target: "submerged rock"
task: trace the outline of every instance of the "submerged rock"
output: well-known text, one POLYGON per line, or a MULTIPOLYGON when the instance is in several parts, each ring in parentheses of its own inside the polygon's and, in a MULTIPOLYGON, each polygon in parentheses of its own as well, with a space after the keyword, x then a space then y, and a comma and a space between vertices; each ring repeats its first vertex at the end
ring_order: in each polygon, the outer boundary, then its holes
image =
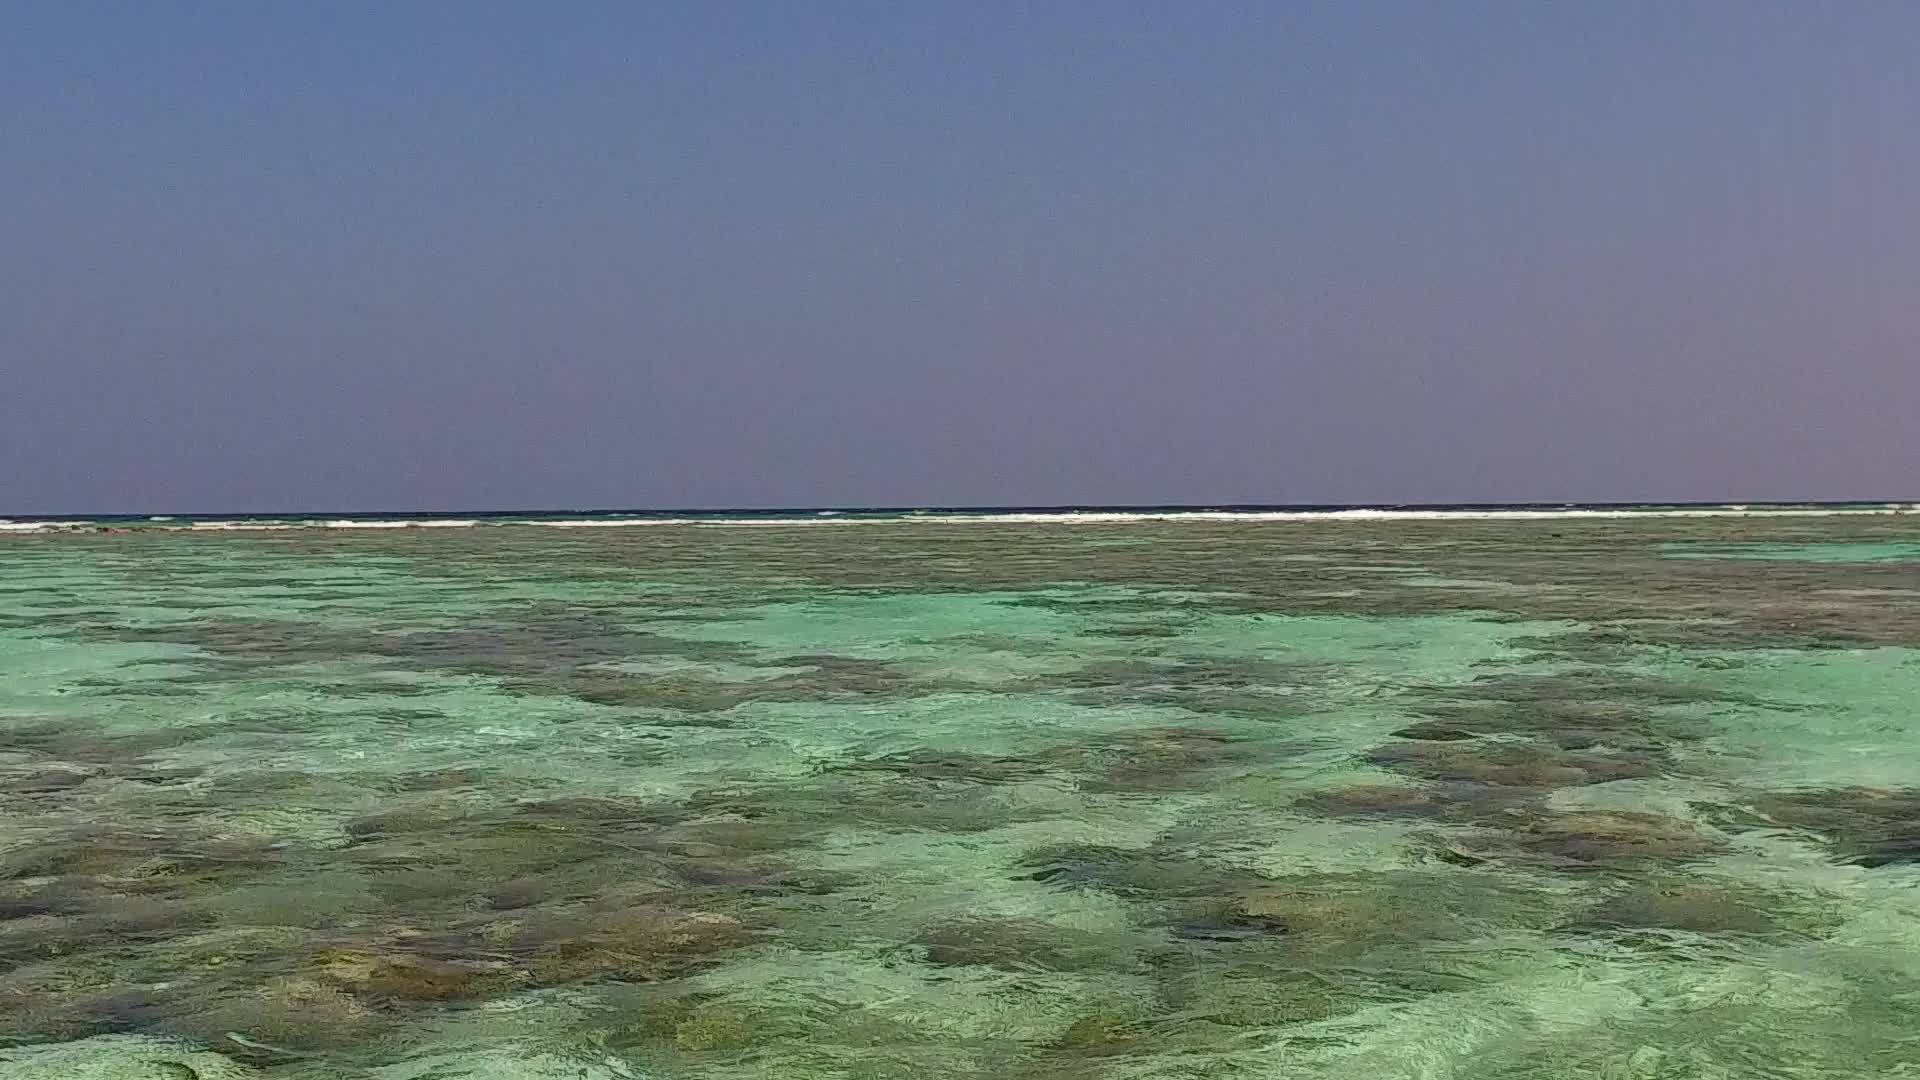
POLYGON ((1427 741, 1457 741, 1477 738, 1482 733, 1456 725, 1436 721, 1418 723, 1401 728, 1391 733, 1396 738, 1427 741))
POLYGON ((511 1044, 419 1055, 366 1073, 370 1080, 638 1080, 649 1075, 611 1055, 566 1054, 529 1046, 511 1044))
POLYGON ((1014 971, 1031 970, 1073 971, 1093 968, 1112 959, 1113 952, 1124 945, 1093 934, 1034 919, 970 919, 944 923, 927 929, 915 938, 916 943, 924 946, 927 962, 943 966, 984 966, 1014 971))
POLYGON ((1887 790, 1855 787, 1767 795, 1754 800, 1754 808, 1768 820, 1820 835, 1839 861, 1870 868, 1920 862, 1920 789, 1887 790))
POLYGON ((1674 929, 1706 934, 1729 933, 1764 935, 1780 929, 1780 919, 1769 909, 1778 898, 1745 893, 1705 883, 1645 884, 1611 897, 1584 914, 1572 924, 1573 928, 1608 929, 1674 929))
POLYGON ((1019 880, 1040 881, 1059 887, 1097 889, 1128 897, 1186 897, 1218 895, 1246 876, 1183 855, 1151 849, 1139 849, 1087 844, 1054 846, 1032 850, 1020 862, 1028 871, 1017 876, 1019 880))
MULTIPOLYGON (((118 983, 105 983, 85 971, 67 972, 50 965, 36 965, 0 975, 0 1043, 81 1039, 91 1035, 150 1030, 168 1011, 168 1003, 150 989, 118 983)), ((9 1075, 0 1067, 0 1076, 9 1075)))
POLYGON ((55 764, 24 769, 0 770, 0 795, 24 795, 47 794, 65 791, 80 786, 98 774, 98 770, 74 765, 55 764))
POLYGON ((1237 965, 1220 969, 1203 967, 1187 973, 1168 989, 1169 1002, 1180 1016, 1230 1028, 1263 1028, 1317 1022, 1344 1016, 1376 1002, 1373 997, 1309 970, 1288 970, 1256 965, 1237 965))
POLYGON ((1397 818, 1455 822, 1502 822, 1510 819, 1515 808, 1538 802, 1542 793, 1530 789, 1478 783, 1406 783, 1395 784, 1367 783, 1315 792, 1292 803, 1294 810, 1346 818, 1397 818))
POLYGON ((1652 775, 1654 770, 1647 763, 1627 757, 1597 752, 1574 752, 1554 747, 1520 743, 1440 742, 1409 741, 1382 746, 1367 756, 1372 764, 1432 780, 1475 783, 1509 787, 1548 788, 1577 786, 1652 775))
POLYGON ((1229 899, 1226 909, 1242 920, 1255 921, 1287 936, 1290 942, 1301 948, 1342 951, 1352 947, 1370 948, 1396 942, 1410 944, 1460 940, 1480 934, 1489 926, 1545 926, 1553 921, 1549 902, 1540 893, 1500 877, 1438 868, 1303 876, 1264 880, 1229 899))
POLYGON ((170 989, 164 1000, 152 1001, 140 1029, 218 1046, 230 1055, 261 1064, 290 1060, 307 1052, 349 1048, 377 1038, 390 1019, 338 987, 311 977, 280 977, 252 985, 212 982, 170 989))
POLYGON ((101 893, 100 887, 88 879, 70 878, 30 879, 0 884, 0 922, 46 915, 70 914, 83 910, 95 901, 101 893))
POLYGON ((457 822, 463 815, 461 808, 455 806, 429 804, 396 808, 351 819, 344 825, 344 830, 350 837, 361 838, 410 833, 430 833, 444 829, 457 822))
POLYGON ((1339 817, 1401 817, 1416 818, 1437 816, 1443 806, 1430 788, 1410 783, 1394 784, 1366 783, 1314 792, 1302 797, 1292 805, 1299 810, 1339 817))
POLYGON ((1419 919, 1422 913, 1406 910, 1390 893, 1278 885, 1242 895, 1230 903, 1229 910, 1239 917, 1289 933, 1334 935, 1340 937, 1369 936, 1398 936, 1419 919))
POLYGON ((256 1071, 221 1054, 170 1040, 138 1035, 102 1035, 72 1042, 0 1049, 0 1076, 8 1080, 244 1080, 258 1075, 256 1071))
POLYGON ((192 972, 205 972, 233 965, 275 959, 280 956, 305 954, 315 934, 305 929, 280 926, 239 926, 219 928, 166 942, 163 955, 166 962, 192 972))
POLYGON ((387 779, 386 783, 390 789, 403 792, 428 791, 441 791, 477 787, 487 783, 492 775, 489 771, 473 767, 450 767, 440 769, 408 773, 387 779))
POLYGON ((839 767, 842 772, 882 772, 925 781, 957 781, 990 784, 1018 783, 1048 776, 1050 767, 1046 762, 1006 756, 987 756, 960 751, 914 750, 850 763, 839 767))
POLYGON ((312 1044, 343 1045, 362 1035, 373 1019, 371 1010, 343 991, 312 979, 295 977, 272 980, 257 990, 253 1010, 258 1015, 250 1021, 230 1025, 236 1030, 266 1041, 300 1046, 312 1044))
POLYGON ((1102 1010, 1080 1017, 1070 1025, 1054 1045, 1056 1049, 1087 1055, 1123 1053, 1135 1047, 1145 1033, 1139 1017, 1131 1012, 1119 1012, 1102 1010))
POLYGON ((584 1034, 587 1043, 623 1052, 643 1052, 673 1043, 682 1025, 690 1024, 697 1014, 721 1008, 719 995, 707 993, 673 993, 660 984, 643 985, 630 983, 609 992, 622 1005, 609 1015, 618 1019, 609 1025, 590 1025, 584 1034))
POLYGON ((1685 821, 1653 813, 1594 810, 1534 817, 1513 834, 1484 834, 1461 841, 1470 854, 1542 862, 1556 869, 1577 870, 1608 868, 1636 869, 1651 863, 1677 864, 1707 856, 1724 846, 1717 838, 1704 834, 1685 821))
POLYGON ((477 998, 508 990, 524 980, 509 964, 497 961, 452 961, 401 953, 391 954, 344 951, 324 955, 317 976, 355 992, 410 1001, 443 1001, 477 998))
POLYGON ((677 1049, 689 1052, 704 1052, 735 1048, 747 1042, 751 1033, 750 1019, 744 1010, 723 1004, 704 1004, 695 1006, 674 1025, 672 1041, 677 1049))
POLYGON ((540 985, 556 985, 609 976, 638 981, 651 981, 683 975, 712 962, 713 956, 745 944, 751 937, 741 923, 724 915, 644 906, 635 906, 597 913, 573 927, 530 930, 524 940, 535 947, 527 963, 533 981, 540 985))
POLYGON ((1147 793, 1195 790, 1217 783, 1220 775, 1260 762, 1272 748, 1225 732, 1202 728, 1170 727, 1135 731, 1103 739, 1065 755, 1060 764, 1085 776, 1079 783, 1080 790, 1091 793, 1147 793))

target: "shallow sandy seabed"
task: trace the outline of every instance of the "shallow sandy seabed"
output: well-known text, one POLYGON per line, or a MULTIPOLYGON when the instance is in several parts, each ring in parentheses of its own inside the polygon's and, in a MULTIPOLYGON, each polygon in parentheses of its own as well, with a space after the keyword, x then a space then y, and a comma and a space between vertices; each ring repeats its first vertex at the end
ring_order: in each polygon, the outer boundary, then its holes
POLYGON ((865 522, 861 529, 473 529, 9 535, 0 539, 0 1078, 99 1080, 573 1078, 1553 1078, 1920 1077, 1920 525, 1907 516, 1374 521, 865 522))

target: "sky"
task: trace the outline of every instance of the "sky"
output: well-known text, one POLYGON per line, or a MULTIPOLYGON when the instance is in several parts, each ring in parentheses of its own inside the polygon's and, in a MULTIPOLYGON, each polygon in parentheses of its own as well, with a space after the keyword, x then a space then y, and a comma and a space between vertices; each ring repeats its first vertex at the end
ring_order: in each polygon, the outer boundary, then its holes
POLYGON ((1876 499, 1920 499, 1920 5, 1907 0, 1566 3, 1184 2, 590 3, 11 0, 0 8, 0 514, 623 507, 1876 499))

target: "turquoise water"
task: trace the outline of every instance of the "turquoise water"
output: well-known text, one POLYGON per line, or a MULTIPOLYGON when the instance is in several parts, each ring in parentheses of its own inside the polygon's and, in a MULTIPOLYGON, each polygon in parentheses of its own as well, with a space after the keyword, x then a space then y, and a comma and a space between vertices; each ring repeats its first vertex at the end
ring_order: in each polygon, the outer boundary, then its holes
POLYGON ((463 528, 0 536, 0 1077, 581 1078, 1920 1077, 1920 533, 1907 517, 1642 518, 1632 520, 867 522, 837 527, 463 528))
POLYGON ((1920 562, 1920 541, 1870 541, 1866 542, 1813 542, 1774 544, 1757 543, 1720 545, 1695 543, 1674 545, 1668 548, 1667 555, 1678 558, 1739 559, 1851 563, 1860 562, 1920 562))

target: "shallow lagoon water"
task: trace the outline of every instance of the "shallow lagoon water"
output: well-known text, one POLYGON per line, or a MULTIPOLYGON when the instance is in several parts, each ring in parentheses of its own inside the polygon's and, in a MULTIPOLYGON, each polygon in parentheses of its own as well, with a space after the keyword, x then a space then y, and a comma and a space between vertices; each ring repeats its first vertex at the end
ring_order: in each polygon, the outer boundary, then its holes
POLYGON ((192 1078, 1301 1077, 1457 1078, 1920 1077, 1920 529, 1910 517, 1643 517, 1624 520, 889 522, 827 527, 467 528, 0 537, 0 1077, 192 1078))

